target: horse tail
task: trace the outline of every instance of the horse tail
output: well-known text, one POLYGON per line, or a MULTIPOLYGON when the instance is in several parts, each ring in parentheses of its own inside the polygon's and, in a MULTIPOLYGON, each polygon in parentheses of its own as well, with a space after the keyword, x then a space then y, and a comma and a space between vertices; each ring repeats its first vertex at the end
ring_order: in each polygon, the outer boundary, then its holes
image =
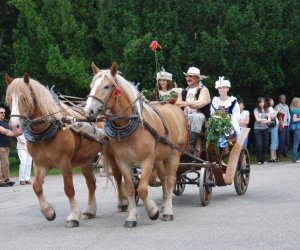
POLYGON ((103 154, 105 155, 102 155, 101 160, 101 165, 103 169, 104 175, 105 177, 106 175, 107 180, 105 188, 109 187, 108 186, 108 182, 111 182, 114 188, 116 189, 116 187, 114 179, 112 178, 111 163, 111 159, 107 154, 103 154))

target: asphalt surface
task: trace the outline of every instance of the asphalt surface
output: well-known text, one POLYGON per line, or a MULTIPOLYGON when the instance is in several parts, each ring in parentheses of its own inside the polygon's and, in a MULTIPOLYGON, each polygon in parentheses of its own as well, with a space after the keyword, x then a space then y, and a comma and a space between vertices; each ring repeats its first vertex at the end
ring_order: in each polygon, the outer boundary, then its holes
MULTIPOLYGON (((139 209, 140 219, 136 228, 132 229, 122 228, 128 213, 117 213, 116 204, 116 192, 110 183, 106 187, 106 179, 97 175, 97 199, 98 211, 96 219, 80 220, 80 227, 69 229, 64 227, 69 211, 69 204, 63 190, 62 176, 48 176, 45 181, 44 189, 47 200, 53 205, 56 211, 56 221, 49 222, 42 216, 37 200, 31 185, 21 186, 17 184, 12 187, 0 187, 0 249, 129 249, 236 249, 300 249, 300 164, 286 163, 260 165, 259 167, 253 164, 248 191, 244 196, 237 196, 233 185, 225 187, 214 188, 211 203, 206 207, 200 207, 199 195, 197 186, 187 186, 182 196, 173 198, 174 212, 174 222, 164 222, 159 219, 152 222, 147 216, 140 201, 139 209)), ((80 175, 74 175, 77 202, 81 210, 84 211, 87 198, 87 191, 84 178, 80 175)), ((150 188, 150 196, 160 205, 161 203, 161 188, 150 188)))

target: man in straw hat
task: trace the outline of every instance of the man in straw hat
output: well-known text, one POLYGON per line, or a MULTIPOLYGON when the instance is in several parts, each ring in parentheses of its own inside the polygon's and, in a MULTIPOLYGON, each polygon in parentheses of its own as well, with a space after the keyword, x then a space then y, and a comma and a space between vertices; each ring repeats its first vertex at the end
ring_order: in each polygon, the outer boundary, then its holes
POLYGON ((205 119, 210 116, 210 105, 211 99, 209 91, 203 84, 200 80, 207 78, 207 77, 200 74, 200 70, 195 67, 190 67, 186 73, 185 72, 186 79, 188 86, 177 99, 177 104, 184 109, 188 116, 190 131, 191 131, 190 138, 190 149, 191 153, 196 153, 196 144, 201 132, 203 124, 205 123, 205 119))

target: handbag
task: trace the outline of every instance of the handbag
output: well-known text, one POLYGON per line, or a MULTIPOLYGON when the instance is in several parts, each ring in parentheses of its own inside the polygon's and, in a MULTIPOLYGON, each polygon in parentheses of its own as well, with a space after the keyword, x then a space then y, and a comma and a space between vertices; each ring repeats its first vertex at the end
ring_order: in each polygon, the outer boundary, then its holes
POLYGON ((270 123, 268 123, 268 127, 271 128, 275 127, 276 125, 276 120, 274 119, 273 121, 272 119, 270 123))

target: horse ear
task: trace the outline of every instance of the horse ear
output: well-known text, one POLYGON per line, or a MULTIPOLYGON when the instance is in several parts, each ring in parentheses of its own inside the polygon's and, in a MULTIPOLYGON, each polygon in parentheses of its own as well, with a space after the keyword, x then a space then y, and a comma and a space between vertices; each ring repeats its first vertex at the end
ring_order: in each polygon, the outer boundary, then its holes
POLYGON ((7 74, 5 74, 5 80, 8 86, 9 85, 10 85, 13 80, 13 78, 12 78, 7 74))
POLYGON ((93 61, 91 65, 93 74, 96 75, 99 71, 100 73, 100 70, 93 61))
POLYGON ((118 70, 118 66, 117 66, 116 62, 113 62, 113 63, 110 69, 110 72, 113 77, 117 74, 118 70))
POLYGON ((23 79, 25 83, 29 84, 29 81, 30 77, 28 73, 24 73, 23 79))

